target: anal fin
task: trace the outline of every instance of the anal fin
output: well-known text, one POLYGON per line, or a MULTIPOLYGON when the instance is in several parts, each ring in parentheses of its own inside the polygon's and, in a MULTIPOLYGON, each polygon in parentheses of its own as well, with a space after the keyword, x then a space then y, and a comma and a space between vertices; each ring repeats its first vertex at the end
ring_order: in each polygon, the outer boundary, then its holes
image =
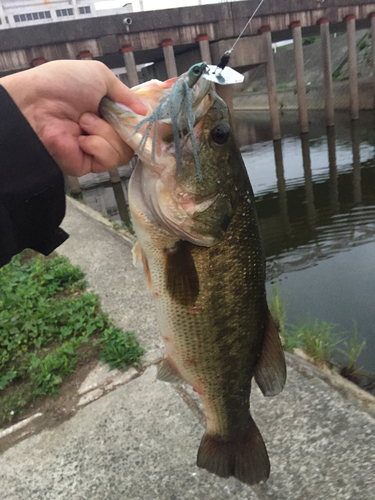
POLYGON ((273 396, 279 394, 283 389, 286 379, 286 367, 285 358, 277 327, 274 320, 268 311, 268 318, 264 334, 264 338, 261 353, 254 370, 255 379, 264 396, 273 396))
POLYGON ((189 248, 189 243, 185 241, 179 241, 172 249, 165 249, 166 261, 165 259, 166 281, 166 288, 172 299, 184 306, 193 306, 197 299, 199 292, 199 280, 194 261, 189 248))
POLYGON ((168 357, 165 357, 158 366, 157 379, 163 381, 171 383, 175 383, 182 382, 184 379, 170 361, 168 357))

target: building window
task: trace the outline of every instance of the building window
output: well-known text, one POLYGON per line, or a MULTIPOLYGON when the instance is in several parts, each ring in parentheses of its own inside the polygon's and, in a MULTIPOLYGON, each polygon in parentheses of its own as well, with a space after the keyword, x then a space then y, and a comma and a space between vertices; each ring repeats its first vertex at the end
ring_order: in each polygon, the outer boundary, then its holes
POLYGON ((71 8, 67 8, 69 9, 57 9, 56 11, 57 17, 73 16, 73 9, 71 8))
POLYGON ((82 14, 90 14, 91 12, 91 8, 90 6, 87 6, 83 7, 79 7, 79 13, 82 14))
POLYGON ((16 23, 21 22, 36 20, 41 19, 50 19, 51 15, 50 11, 44 11, 40 12, 32 13, 18 15, 14 15, 14 20, 16 23))

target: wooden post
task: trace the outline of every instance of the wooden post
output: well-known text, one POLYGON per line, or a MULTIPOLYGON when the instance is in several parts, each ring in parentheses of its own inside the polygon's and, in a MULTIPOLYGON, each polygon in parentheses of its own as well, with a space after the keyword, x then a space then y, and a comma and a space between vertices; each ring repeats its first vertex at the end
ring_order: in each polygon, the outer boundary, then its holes
POLYGON ((227 105, 232 120, 232 124, 235 125, 234 117, 233 98, 232 85, 223 85, 215 84, 215 90, 217 94, 221 97, 227 105))
POLYGON ((297 87, 298 109, 301 132, 304 133, 308 132, 309 128, 308 123, 308 117, 306 101, 306 85, 304 75, 304 62, 302 40, 301 21, 295 21, 290 25, 292 29, 294 50, 295 57, 296 77, 297 87))
POLYGON ((322 47, 323 66, 324 76, 325 98, 325 104, 326 126, 334 126, 334 98, 332 76, 331 51, 330 48, 330 35, 329 20, 326 18, 321 18, 317 23, 320 27, 320 32, 322 47))
POLYGON ((131 87, 137 86, 139 83, 137 69, 134 56, 133 47, 131 46, 123 46, 121 49, 124 59, 129 85, 131 87))
POLYGON ((121 178, 117 167, 114 167, 108 171, 110 178, 110 182, 111 180, 112 184, 121 182, 121 178))
POLYGON ((281 134, 277 98, 276 81, 274 63, 272 45, 271 28, 267 24, 266 26, 262 26, 260 30, 263 35, 267 57, 267 62, 265 63, 268 94, 270 114, 273 140, 281 140, 281 134))
POLYGON ((347 38, 348 48, 349 70, 350 101, 351 111, 351 117, 353 121, 359 118, 359 108, 358 89, 357 66, 356 48, 355 29, 355 15, 351 14, 346 16, 345 20, 347 24, 347 38))
POLYGON ((211 55, 209 43, 209 38, 206 34, 202 34, 197 37, 197 42, 199 43, 201 58, 202 62, 205 62, 210 65, 212 64, 212 60, 211 55))
POLYGON ((173 43, 171 39, 166 39, 161 42, 161 45, 163 48, 164 57, 167 70, 168 79, 169 78, 178 77, 176 62, 173 47, 173 43))
POLYGON ((84 50, 78 53, 77 58, 79 60, 92 60, 93 58, 91 51, 88 50, 84 50))
POLYGON ((79 195, 81 192, 81 190, 78 178, 74 176, 69 175, 65 175, 66 182, 67 182, 70 193, 70 194, 75 195, 79 195))

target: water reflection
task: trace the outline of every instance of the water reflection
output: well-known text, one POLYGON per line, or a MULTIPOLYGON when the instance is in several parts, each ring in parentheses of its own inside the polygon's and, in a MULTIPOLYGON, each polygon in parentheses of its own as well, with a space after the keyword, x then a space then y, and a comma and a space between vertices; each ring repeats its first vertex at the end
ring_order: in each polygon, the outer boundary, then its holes
POLYGON ((332 213, 335 214, 339 211, 338 186, 338 178, 336 158, 335 130, 334 125, 327 128, 327 141, 328 149, 329 171, 329 188, 330 208, 332 213))
MULTIPOLYGON (((293 324, 306 320, 308 316, 333 323, 350 337, 356 327, 368 345, 359 358, 359 365, 370 371, 375 371, 375 337, 373 333, 375 314, 375 138, 372 115, 359 121, 340 120, 337 127, 324 128, 310 127, 310 134, 291 135, 278 142, 267 141, 243 146, 243 155, 255 193, 257 209, 266 250, 267 264, 267 279, 271 290, 271 282, 277 280, 281 294, 287 304, 288 321, 293 324)), ((245 125, 242 122, 242 137, 245 125)))
MULTIPOLYGON (((350 125, 351 147, 349 151, 347 140, 339 142, 341 164, 338 169, 336 150, 336 130, 330 126, 323 137, 318 140, 310 138, 309 134, 303 134, 298 138, 289 139, 268 143, 273 149, 276 172, 276 186, 272 181, 272 165, 266 165, 264 148, 260 152, 263 158, 263 170, 262 175, 268 182, 268 186, 258 184, 259 176, 252 164, 248 163, 249 176, 255 187, 256 204, 266 248, 270 277, 274 278, 287 269, 274 259, 298 251, 298 256, 288 259, 290 267, 313 266, 317 259, 327 258, 349 246, 354 246, 374 238, 373 218, 375 210, 375 189, 368 189, 375 172, 374 149, 370 144, 366 147, 367 165, 361 164, 361 151, 360 133, 357 122, 353 121, 350 125), (299 158, 295 146, 299 142, 301 148, 299 158), (367 195, 364 201, 362 191, 365 186, 367 190, 367 195), (313 152, 314 163, 310 160, 313 152), (346 148, 345 162, 343 152, 346 148), (268 177, 264 172, 268 169, 268 177)), ((253 164, 256 160, 257 148, 255 144, 253 149, 246 148, 244 156, 251 153, 253 164)))
POLYGON ((305 190, 307 210, 307 218, 310 229, 314 229, 316 222, 316 213, 314 201, 313 184, 312 177, 311 162, 309 140, 309 133, 305 133, 301 135, 302 154, 304 174, 305 184, 305 190))
MULTIPOLYGON (((310 133, 300 136, 296 116, 289 119, 285 114, 283 118, 282 127, 285 135, 282 141, 273 142, 268 115, 254 117, 254 113, 240 116, 237 120, 238 139, 256 198, 256 205, 266 250, 268 283, 278 279, 280 289, 288 305, 288 320, 293 324, 310 313, 312 317, 337 324, 342 331, 353 332, 353 320, 368 343, 359 361, 366 369, 375 371, 375 337, 372 332, 375 319, 375 130, 372 114, 361 114, 360 120, 351 123, 349 115, 338 116, 335 127, 326 128, 324 114, 310 114, 310 133)), ((131 170, 120 171, 121 183, 112 184, 107 174, 100 174, 99 184, 93 179, 83 182, 83 195, 87 203, 117 222, 128 222, 127 201, 127 185, 131 170)))

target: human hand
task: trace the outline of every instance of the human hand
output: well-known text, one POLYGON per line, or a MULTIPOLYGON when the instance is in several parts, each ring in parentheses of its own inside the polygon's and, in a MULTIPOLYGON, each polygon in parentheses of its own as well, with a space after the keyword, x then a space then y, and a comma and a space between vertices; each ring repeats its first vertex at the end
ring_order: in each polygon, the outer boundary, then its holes
POLYGON ((101 172, 129 162, 134 152, 125 144, 112 127, 97 115, 100 101, 105 95, 117 102, 123 103, 139 114, 143 114, 147 111, 140 99, 115 76, 104 64, 97 61, 76 61, 65 60, 50 62, 29 70, 7 76, 0 79, 0 83, 7 90, 42 142, 64 173, 78 177, 90 172, 101 172))

